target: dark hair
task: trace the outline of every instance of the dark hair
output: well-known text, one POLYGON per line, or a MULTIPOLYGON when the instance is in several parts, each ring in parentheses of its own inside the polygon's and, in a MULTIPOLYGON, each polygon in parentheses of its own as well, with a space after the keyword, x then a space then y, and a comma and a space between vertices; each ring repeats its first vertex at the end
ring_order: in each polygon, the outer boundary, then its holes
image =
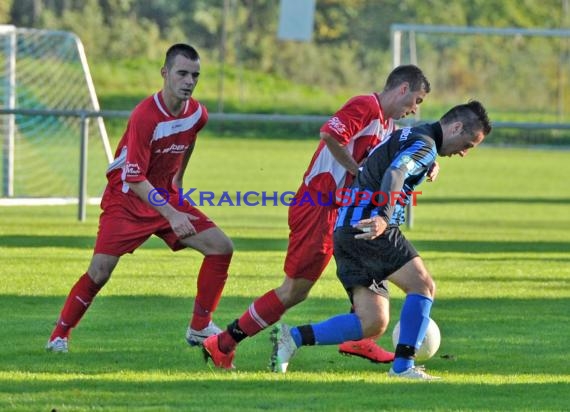
POLYGON ((420 68, 414 65, 402 65, 395 68, 389 75, 385 85, 384 90, 390 90, 400 86, 403 82, 408 82, 411 91, 418 91, 423 89, 427 93, 429 93, 431 89, 430 84, 428 80, 420 68))
POLYGON ((475 133, 480 130, 483 131, 484 135, 488 135, 491 131, 492 127, 486 110, 480 102, 475 100, 468 101, 468 103, 456 106, 451 109, 441 117, 441 123, 451 123, 457 121, 461 121, 463 125, 463 129, 464 133, 475 133))
POLYGON ((173 66, 176 56, 181 55, 189 59, 195 61, 200 59, 199 55, 195 48, 187 44, 180 43, 172 45, 167 51, 164 64, 167 68, 171 68, 173 66))

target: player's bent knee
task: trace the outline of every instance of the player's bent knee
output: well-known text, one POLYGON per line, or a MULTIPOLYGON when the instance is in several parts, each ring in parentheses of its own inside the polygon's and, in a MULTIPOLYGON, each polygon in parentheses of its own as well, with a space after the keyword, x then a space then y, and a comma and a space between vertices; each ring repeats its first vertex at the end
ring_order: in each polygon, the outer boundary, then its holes
POLYGON ((103 286, 110 278, 112 271, 107 268, 100 267, 93 267, 93 266, 89 268, 88 272, 89 276, 93 282, 100 286, 103 286))
POLYGON ((377 336, 383 334, 386 330, 387 325, 385 325, 378 320, 374 321, 373 318, 368 318, 364 320, 361 319, 361 323, 362 327, 363 337, 367 338, 377 336))
POLYGON ((90 277, 97 285, 102 286, 108 281, 112 273, 118 262, 119 258, 114 256, 107 255, 101 254, 94 255, 87 271, 90 277))
POLYGON ((433 280, 432 278, 431 286, 430 291, 432 300, 434 297, 435 299, 436 289, 436 285, 434 281, 433 280))
POLYGON ((360 321, 364 337, 370 337, 379 335, 383 334, 386 330, 388 325, 389 319, 386 314, 381 311, 377 312, 373 310, 364 311, 356 309, 356 313, 360 321))
POLYGON ((229 237, 225 233, 218 229, 213 233, 212 244, 212 249, 215 251, 211 254, 215 254, 226 255, 233 254, 234 248, 233 243, 229 237))
POLYGON ((425 291, 425 295, 433 299, 435 297, 435 293, 436 287, 435 282, 432 277, 428 274, 427 273, 423 280, 425 291))
POLYGON ((199 251, 205 255, 232 255, 234 250, 232 241, 218 228, 211 228, 194 236, 188 237, 181 240, 181 242, 184 246, 192 248, 199 251))
POLYGON ((283 301, 284 306, 289 307, 294 306, 304 301, 308 296, 309 291, 301 289, 290 289, 284 295, 284 303, 283 301))
POLYGON ((228 237, 224 236, 219 242, 216 246, 216 247, 218 254, 228 255, 233 254, 234 248, 233 243, 228 237))
POLYGON ((435 283, 432 277, 426 268, 422 265, 415 268, 415 272, 413 276, 413 280, 410 285, 410 290, 407 290, 406 293, 416 293, 432 298, 435 294, 435 283))
POLYGON ((280 287, 278 287, 275 291, 279 299, 283 304, 287 308, 294 306, 303 301, 307 298, 310 291, 314 283, 303 279, 298 279, 294 281, 288 278, 280 287))

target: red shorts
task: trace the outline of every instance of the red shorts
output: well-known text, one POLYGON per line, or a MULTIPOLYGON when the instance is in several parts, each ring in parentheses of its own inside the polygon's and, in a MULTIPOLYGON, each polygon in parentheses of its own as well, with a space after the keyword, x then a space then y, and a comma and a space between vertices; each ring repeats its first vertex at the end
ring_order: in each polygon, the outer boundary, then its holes
MULTIPOLYGON (((153 234, 159 237, 174 251, 185 248, 164 217, 158 215, 154 217, 142 217, 134 215, 127 209, 117 204, 113 204, 104 208, 99 221, 99 228, 94 253, 100 253, 115 256, 121 256, 127 253, 132 253, 153 234)), ((216 226, 208 217, 196 208, 184 201, 184 206, 172 205, 178 210, 192 215, 200 219, 190 221, 198 233, 216 226)))
POLYGON ((308 202, 298 205, 290 205, 288 213, 288 220, 290 231, 288 248, 284 266, 284 270, 287 276, 294 279, 299 278, 316 281, 326 268, 333 254, 333 232, 337 214, 337 206, 322 206, 318 204, 313 205, 308 202))

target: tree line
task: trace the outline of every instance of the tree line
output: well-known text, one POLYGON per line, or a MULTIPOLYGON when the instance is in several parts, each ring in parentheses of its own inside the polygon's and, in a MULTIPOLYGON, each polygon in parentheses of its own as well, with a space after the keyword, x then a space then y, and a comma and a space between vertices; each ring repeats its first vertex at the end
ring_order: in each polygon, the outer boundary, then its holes
MULTIPOLYGON (((362 87, 378 83, 377 76, 384 76, 391 67, 390 25, 394 23, 429 24, 465 26, 537 28, 570 28, 569 0, 412 0, 316 0, 316 6, 313 39, 307 43, 279 40, 276 35, 279 15, 279 1, 275 0, 4 0, 0 5, 0 22, 19 26, 73 31, 82 39, 90 60, 102 59, 115 60, 142 58, 160 59, 163 55, 165 46, 174 42, 185 41, 194 45, 211 59, 223 59, 228 64, 275 74, 303 83, 320 85, 333 88, 340 86, 362 87)), ((458 73, 456 80, 460 82, 470 82, 458 73)), ((501 50, 492 50, 488 53, 500 54, 501 50)))

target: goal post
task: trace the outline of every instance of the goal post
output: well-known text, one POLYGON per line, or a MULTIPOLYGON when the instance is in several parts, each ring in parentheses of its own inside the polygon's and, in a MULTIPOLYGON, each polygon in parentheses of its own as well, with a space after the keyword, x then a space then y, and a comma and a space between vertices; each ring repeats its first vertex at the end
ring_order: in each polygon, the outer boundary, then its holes
POLYGON ((499 113, 504 121, 555 123, 570 122, 570 29, 536 29, 400 24, 393 24, 391 28, 391 47, 394 67, 406 63, 417 64, 428 73, 438 100, 451 106, 469 98, 479 98, 495 113, 499 113))
POLYGON ((89 117, 68 114, 84 111, 98 112, 100 108, 83 46, 79 38, 70 32, 21 28, 0 24, 0 91, 1 97, 0 108, 11 112, 0 114, 0 134, 2 141, 2 166, 0 170, 2 185, 0 204, 49 204, 78 203, 82 192, 88 197, 99 197, 104 187, 104 173, 108 163, 112 161, 112 152, 103 117, 96 117, 89 123, 89 117), (80 165, 81 147, 87 143, 85 163, 80 165), (81 181, 90 183, 88 188, 81 188, 81 181), (37 112, 33 114, 25 114, 26 110, 37 112), (87 136, 86 143, 81 141, 87 136), (85 167, 88 160, 89 168, 85 167))
MULTIPOLYGON (((7 25, 0 25, 0 35, 4 40, 4 73, 3 77, 4 89, 2 105, 8 109, 14 109, 16 104, 15 93, 16 84, 15 80, 16 46, 16 30, 15 26, 7 25)), ((13 183, 14 179, 14 156, 15 114, 9 114, 5 116, 4 128, 4 134, 2 156, 2 172, 3 176, 2 183, 2 195, 5 197, 12 197, 14 193, 13 183)))
MULTIPOLYGON (((471 99, 483 101, 495 123, 494 141, 525 144, 525 137, 511 138, 508 133, 498 133, 499 126, 522 130, 529 136, 531 129, 543 129, 545 141, 556 142, 567 138, 570 125, 570 29, 534 29, 404 24, 392 24, 391 31, 392 62, 394 67, 403 64, 416 64, 428 75, 433 91, 437 96, 438 107, 429 103, 422 105, 422 118, 432 120, 439 118, 447 109, 471 99)), ((413 211, 411 206, 408 210, 408 227, 413 226, 413 211)))

